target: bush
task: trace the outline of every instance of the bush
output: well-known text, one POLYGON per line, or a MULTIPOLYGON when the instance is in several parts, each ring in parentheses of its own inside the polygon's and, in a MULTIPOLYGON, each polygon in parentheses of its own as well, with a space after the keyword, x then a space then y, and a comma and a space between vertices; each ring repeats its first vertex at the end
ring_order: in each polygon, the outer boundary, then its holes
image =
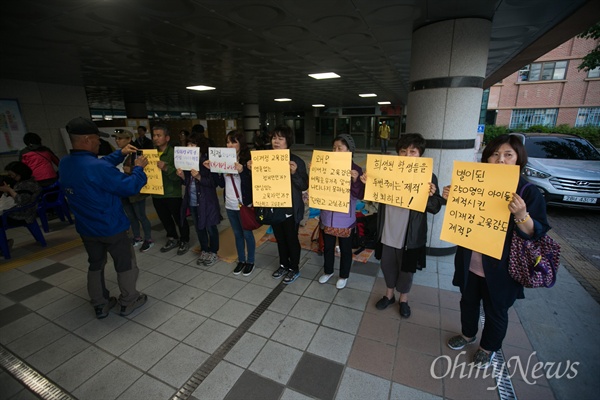
POLYGON ((511 132, 506 126, 487 125, 485 126, 484 135, 484 144, 485 144, 489 143, 492 139, 503 134, 507 134, 511 132))

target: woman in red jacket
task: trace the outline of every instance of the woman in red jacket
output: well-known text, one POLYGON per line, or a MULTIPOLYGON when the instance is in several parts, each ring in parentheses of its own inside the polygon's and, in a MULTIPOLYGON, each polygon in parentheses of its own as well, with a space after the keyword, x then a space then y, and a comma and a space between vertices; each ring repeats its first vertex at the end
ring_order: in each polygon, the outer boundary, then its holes
POLYGON ((26 146, 19 154, 19 160, 29 167, 32 171, 34 179, 43 187, 51 185, 57 181, 57 174, 53 165, 54 163, 58 168, 59 159, 50 149, 42 145, 40 136, 32 132, 30 132, 24 135, 23 140, 26 146))

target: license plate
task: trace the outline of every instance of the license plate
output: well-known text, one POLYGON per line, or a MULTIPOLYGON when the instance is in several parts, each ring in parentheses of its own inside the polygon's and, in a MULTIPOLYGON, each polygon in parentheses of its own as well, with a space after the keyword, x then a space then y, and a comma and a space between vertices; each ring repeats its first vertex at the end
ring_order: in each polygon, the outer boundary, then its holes
POLYGON ((584 197, 574 196, 564 196, 563 199, 565 201, 594 204, 597 203, 597 198, 584 197))

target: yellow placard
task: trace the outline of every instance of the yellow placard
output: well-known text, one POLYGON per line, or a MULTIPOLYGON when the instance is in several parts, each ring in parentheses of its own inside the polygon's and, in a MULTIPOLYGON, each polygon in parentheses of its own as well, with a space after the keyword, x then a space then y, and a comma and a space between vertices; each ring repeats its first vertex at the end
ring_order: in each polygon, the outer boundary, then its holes
POLYGON ((147 176, 147 184, 141 189, 140 193, 149 194, 153 194, 164 195, 164 190, 161 170, 157 166, 158 161, 160 161, 158 153, 156 149, 143 149, 143 154, 148 158, 148 163, 144 169, 147 176))
POLYGON ((498 259, 501 258, 510 216, 508 205, 517 187, 519 178, 519 166, 513 165, 478 163, 455 161, 452 173, 451 186, 444 215, 440 238, 441 239, 498 259))
POLYGON ((430 183, 432 179, 433 159, 421 157, 408 157, 384 155, 367 154, 366 172, 367 176, 364 199, 422 212, 425 212, 430 189, 430 183))
POLYGON ((309 206, 313 208, 335 211, 345 213, 349 213, 350 201, 352 156, 352 152, 330 152, 314 150, 312 156, 309 179, 309 206))
POLYGON ((267 150, 251 151, 252 163, 252 172, 253 204, 256 207, 292 207, 290 160, 290 153, 288 148, 284 150, 267 150))

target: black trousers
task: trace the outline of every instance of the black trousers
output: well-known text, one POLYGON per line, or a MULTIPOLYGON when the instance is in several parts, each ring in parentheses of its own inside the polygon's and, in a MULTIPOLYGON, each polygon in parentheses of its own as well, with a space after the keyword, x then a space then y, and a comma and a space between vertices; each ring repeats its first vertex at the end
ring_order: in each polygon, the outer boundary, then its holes
POLYGON ((339 277, 345 279, 349 277, 349 275, 352 263, 352 237, 342 238, 344 237, 338 237, 326 234, 323 231, 324 239, 324 274, 331 274, 334 272, 335 250, 336 238, 340 248, 340 272, 339 277))
POLYGON ((153 196, 152 201, 158 216, 165 229, 167 237, 171 238, 180 239, 184 242, 189 242, 190 238, 190 231, 188 222, 185 218, 181 222, 181 216, 182 198, 154 198, 153 196), (177 233, 177 227, 179 227, 180 236, 177 233))
POLYGON ((294 216, 288 218, 284 221, 278 224, 272 225, 273 231, 277 244, 280 260, 280 265, 298 272, 301 251, 301 247, 298 236, 299 225, 295 223, 294 216))
POLYGON ((482 301, 485 315, 485 321, 480 343, 480 347, 488 351, 497 351, 501 349, 503 340, 505 338, 508 326, 508 308, 499 307, 491 302, 487 284, 485 278, 479 276, 469 271, 466 288, 462 292, 460 303, 462 334, 466 337, 473 337, 477 335, 480 313, 480 304, 482 301))

